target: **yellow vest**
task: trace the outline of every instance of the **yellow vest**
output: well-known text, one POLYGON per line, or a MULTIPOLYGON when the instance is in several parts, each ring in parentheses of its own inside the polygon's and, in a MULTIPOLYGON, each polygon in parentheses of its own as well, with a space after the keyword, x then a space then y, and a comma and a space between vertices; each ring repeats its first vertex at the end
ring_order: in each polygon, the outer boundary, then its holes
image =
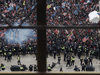
POLYGON ((23 5, 25 5, 25 1, 24 0, 23 5))
POLYGON ((25 68, 21 67, 20 67, 21 70, 25 68))

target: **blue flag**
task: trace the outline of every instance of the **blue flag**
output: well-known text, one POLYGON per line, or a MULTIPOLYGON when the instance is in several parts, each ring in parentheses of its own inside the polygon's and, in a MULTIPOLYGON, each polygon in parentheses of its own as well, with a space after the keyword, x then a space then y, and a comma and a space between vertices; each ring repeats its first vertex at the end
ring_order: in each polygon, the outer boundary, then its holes
POLYGON ((54 17, 55 16, 57 12, 56 12, 50 17, 54 17))
POLYGON ((78 10, 75 10, 73 14, 76 15, 78 15, 78 10))
POLYGON ((13 10, 13 7, 11 6, 6 10, 9 11, 13 10))
POLYGON ((18 4, 16 7, 16 12, 18 9, 18 4))
POLYGON ((31 10, 35 8, 34 7, 38 4, 36 3, 35 2, 34 6, 32 6, 31 10))

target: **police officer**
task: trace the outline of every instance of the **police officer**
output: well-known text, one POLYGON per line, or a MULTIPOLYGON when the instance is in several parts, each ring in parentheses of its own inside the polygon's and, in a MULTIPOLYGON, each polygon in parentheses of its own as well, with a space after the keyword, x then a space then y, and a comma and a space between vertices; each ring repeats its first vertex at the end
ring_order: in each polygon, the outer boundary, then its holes
POLYGON ((70 62, 71 60, 69 56, 67 59, 67 61, 66 68, 68 64, 70 68, 70 65, 71 67, 70 62))
POLYGON ((74 65, 75 59, 73 55, 71 61, 71 65, 75 66, 74 65))
POLYGON ((56 59, 56 51, 54 51, 54 59, 56 59))
POLYGON ((87 59, 89 59, 89 66, 90 64, 91 62, 91 65, 93 65, 92 62, 92 57, 91 56, 87 59))
POLYGON ((50 63, 49 66, 47 68, 48 71, 52 71, 51 66, 50 68, 50 63))
POLYGON ((64 51, 64 62, 66 58, 66 51, 64 51))
POLYGON ((63 71, 61 66, 60 71, 63 71))
POLYGON ((5 61, 7 57, 7 53, 5 52, 4 52, 5 59, 5 61))
POLYGON ((4 70, 5 70, 5 68, 4 64, 1 64, 1 69, 4 70))
POLYGON ((84 58, 80 57, 80 62, 82 63, 80 63, 82 66, 83 59, 84 58))
POLYGON ((85 67, 86 67, 83 62, 82 67, 82 71, 85 71, 85 67))
POLYGON ((78 56, 80 60, 81 53, 79 49, 78 51, 78 56))
POLYGON ((17 60, 18 58, 18 63, 17 61, 18 65, 21 65, 20 58, 19 54, 17 60))
POLYGON ((85 64, 86 66, 88 64, 88 60, 86 56, 84 60, 85 64))
POLYGON ((61 47, 57 46, 57 56, 60 55, 60 48, 61 47))
POLYGON ((38 66, 34 65, 34 71, 37 71, 37 67, 38 66))
POLYGON ((11 62, 10 56, 8 52, 7 55, 8 59, 7 62, 10 61, 11 62))
POLYGON ((24 68, 22 64, 20 67, 20 71, 24 71, 24 68))
POLYGON ((76 64, 74 70, 77 71, 81 71, 79 70, 81 69, 77 68, 76 64))
POLYGON ((65 49, 65 47, 64 46, 61 47, 62 51, 62 53, 65 49))
POLYGON ((2 57, 2 52, 3 52, 0 48, 0 54, 2 57))
POLYGON ((57 63, 52 62, 52 64, 51 68, 54 68, 56 64, 57 63))
POLYGON ((86 49, 86 56, 88 56, 89 50, 88 46, 86 49))
POLYGON ((31 64, 29 67, 29 71, 33 71, 33 66, 31 64))
POLYGON ((9 52, 10 59, 12 59, 12 51, 10 49, 9 52))
POLYGON ((61 56, 58 56, 58 62, 60 65, 61 56))

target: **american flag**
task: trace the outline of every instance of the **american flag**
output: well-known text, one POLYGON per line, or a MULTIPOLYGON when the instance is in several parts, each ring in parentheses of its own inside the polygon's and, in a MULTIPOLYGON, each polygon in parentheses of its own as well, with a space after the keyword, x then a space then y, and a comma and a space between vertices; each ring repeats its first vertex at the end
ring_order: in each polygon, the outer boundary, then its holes
POLYGON ((63 14, 65 17, 67 13, 63 13, 63 14))
POLYGON ((88 17, 86 20, 86 23, 89 19, 88 17))
POLYGON ((5 10, 2 12, 6 13, 10 11, 5 10))
POLYGON ((68 34, 68 31, 66 29, 65 32, 66 33, 68 34))
POLYGON ((85 37, 81 40, 84 42, 85 42, 90 39, 89 38, 89 37, 85 37))
POLYGON ((68 40, 72 40, 72 38, 73 34, 71 34, 68 39, 68 40))
POLYGON ((58 32, 60 31, 56 29, 54 32, 56 34, 60 33, 58 32))
POLYGON ((3 37, 4 33, 2 32, 0 37, 3 37))

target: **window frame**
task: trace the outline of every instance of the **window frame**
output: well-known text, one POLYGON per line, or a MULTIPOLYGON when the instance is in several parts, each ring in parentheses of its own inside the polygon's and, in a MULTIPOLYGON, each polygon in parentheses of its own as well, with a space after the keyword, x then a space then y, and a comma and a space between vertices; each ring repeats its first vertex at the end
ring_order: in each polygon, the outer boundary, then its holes
POLYGON ((38 55, 37 53, 38 57, 37 61, 38 67, 38 72, 0 72, 0 74, 18 74, 16 75, 23 74, 32 74, 37 75, 35 74, 40 75, 40 74, 43 75, 52 75, 50 74, 55 75, 57 74, 58 75, 75 74, 100 74, 100 73, 96 72, 58 72, 54 73, 56 72, 49 73, 51 72, 46 72, 46 61, 47 63, 46 58, 46 29, 48 28, 52 28, 56 29, 54 28, 63 29, 63 28, 70 29, 80 29, 78 28, 85 29, 100 29, 100 27, 98 26, 64 26, 66 25, 58 26, 46 26, 46 8, 47 4, 46 6, 46 0, 41 0, 41 3, 40 1, 39 3, 40 0, 37 0, 37 26, 26 26, 12 27, 10 23, 9 22, 7 23, 11 26, 0 27, 1 28, 21 28, 19 29, 28 28, 36 28, 37 30, 37 45, 38 43, 37 47, 38 53, 37 51, 38 55), (42 19, 42 21, 40 17, 44 18, 42 19), (41 35, 42 33, 42 37, 41 35))

